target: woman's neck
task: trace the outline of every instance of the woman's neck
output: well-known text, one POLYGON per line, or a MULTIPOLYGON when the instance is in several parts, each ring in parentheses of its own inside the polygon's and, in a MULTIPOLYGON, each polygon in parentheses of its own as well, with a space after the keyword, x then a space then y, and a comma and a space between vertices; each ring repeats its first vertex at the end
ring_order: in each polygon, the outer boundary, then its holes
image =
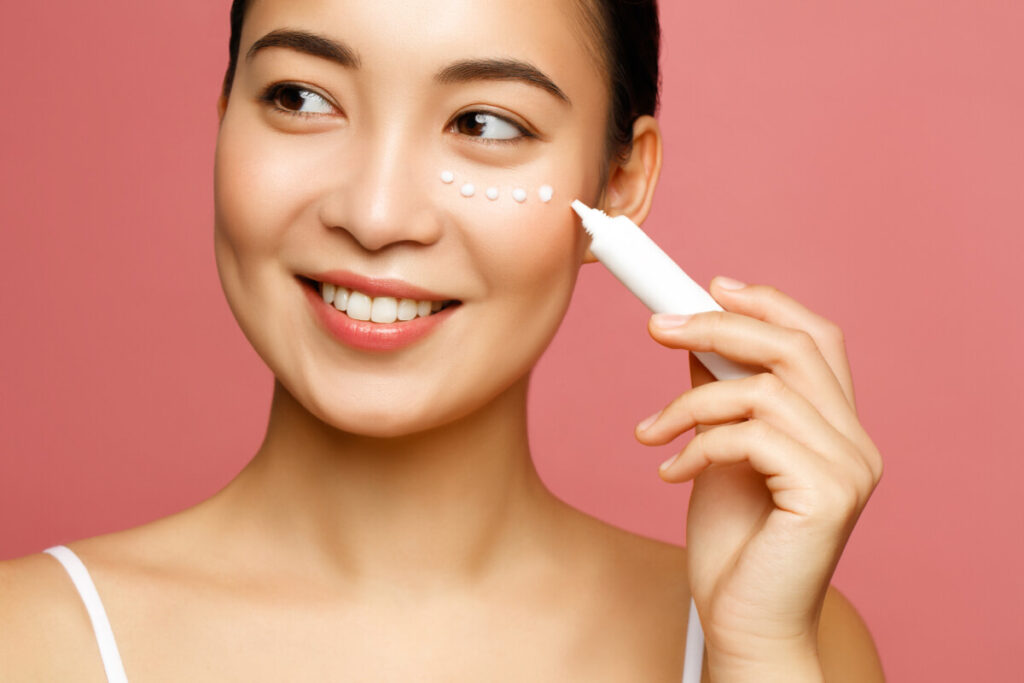
POLYGON ((392 586, 397 582, 412 588, 482 581, 528 557, 549 554, 553 532, 575 512, 551 494, 538 477, 529 453, 526 424, 526 395, 528 376, 486 406, 460 420, 428 431, 397 438, 371 438, 337 431, 310 414, 281 385, 276 385, 266 439, 251 463, 216 497, 235 541, 277 550, 277 565, 293 561, 331 581, 368 588, 378 582, 392 586))

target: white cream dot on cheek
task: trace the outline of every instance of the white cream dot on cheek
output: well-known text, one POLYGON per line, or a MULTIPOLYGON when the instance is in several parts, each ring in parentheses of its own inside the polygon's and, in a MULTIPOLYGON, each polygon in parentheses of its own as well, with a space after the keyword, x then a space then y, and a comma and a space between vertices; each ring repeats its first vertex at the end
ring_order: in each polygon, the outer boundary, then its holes
POLYGON ((460 191, 463 196, 468 198, 474 196, 475 192, 475 187, 472 183, 467 183, 462 186, 460 191))
POLYGON ((539 188, 538 193, 541 200, 546 203, 551 201, 553 197, 554 192, 553 188, 549 185, 544 185, 539 188))
POLYGON ((486 195, 488 199, 493 201, 499 199, 499 191, 497 187, 491 187, 486 190, 486 195))
POLYGON ((527 192, 522 188, 515 188, 512 193, 513 198, 518 202, 521 203, 525 202, 527 197, 527 192))
POLYGON ((451 184, 454 180, 454 174, 450 171, 443 171, 440 176, 442 182, 446 184, 451 184))

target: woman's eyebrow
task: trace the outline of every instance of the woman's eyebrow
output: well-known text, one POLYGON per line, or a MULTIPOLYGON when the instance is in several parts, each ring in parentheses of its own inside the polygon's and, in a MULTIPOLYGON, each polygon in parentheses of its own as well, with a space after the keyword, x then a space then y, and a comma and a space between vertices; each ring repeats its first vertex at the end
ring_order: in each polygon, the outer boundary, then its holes
MULTIPOLYGON (((516 80, 543 89, 571 106, 571 100, 547 75, 529 63, 514 59, 469 59, 456 62, 446 67, 435 75, 435 80, 443 84, 461 83, 478 80, 516 80)), ((282 47, 292 49, 309 55, 326 59, 347 68, 359 68, 362 62, 355 50, 341 41, 304 30, 292 29, 277 29, 268 33, 253 43, 246 55, 246 61, 250 61, 260 50, 271 47, 282 47)))
POLYGON ((571 106, 571 100, 547 75, 529 63, 513 59, 486 59, 474 60, 470 59, 456 62, 446 67, 435 75, 435 80, 442 84, 459 83, 477 80, 514 80, 538 87, 550 93, 571 106))
POLYGON ((250 61, 258 51, 270 47, 280 47, 289 48, 310 55, 326 59, 347 68, 360 68, 360 59, 356 51, 343 42, 307 31, 294 29, 278 29, 268 33, 253 43, 246 55, 246 61, 250 61))

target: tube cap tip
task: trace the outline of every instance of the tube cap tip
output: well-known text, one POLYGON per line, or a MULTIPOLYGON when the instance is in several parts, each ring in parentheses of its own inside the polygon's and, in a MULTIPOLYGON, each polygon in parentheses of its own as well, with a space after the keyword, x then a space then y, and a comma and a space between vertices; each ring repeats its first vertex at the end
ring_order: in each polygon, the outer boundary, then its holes
POLYGON ((591 209, 584 203, 577 199, 572 202, 572 207, 582 220, 586 215, 591 209))

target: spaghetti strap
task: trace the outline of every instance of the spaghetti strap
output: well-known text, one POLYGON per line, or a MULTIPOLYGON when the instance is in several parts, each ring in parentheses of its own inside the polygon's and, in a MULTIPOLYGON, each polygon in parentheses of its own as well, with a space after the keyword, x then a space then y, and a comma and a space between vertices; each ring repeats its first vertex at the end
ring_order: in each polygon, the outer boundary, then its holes
POLYGON ((64 566, 87 609, 98 644, 108 683, 127 683, 127 679, 110 624, 98 593, 86 567, 71 549, 61 544, 46 549, 42 552, 52 555, 64 566))
POLYGON ((695 601, 691 600, 690 605, 685 648, 684 666, 682 683, 700 683, 702 672, 704 641, 704 635, 697 611, 695 601))

